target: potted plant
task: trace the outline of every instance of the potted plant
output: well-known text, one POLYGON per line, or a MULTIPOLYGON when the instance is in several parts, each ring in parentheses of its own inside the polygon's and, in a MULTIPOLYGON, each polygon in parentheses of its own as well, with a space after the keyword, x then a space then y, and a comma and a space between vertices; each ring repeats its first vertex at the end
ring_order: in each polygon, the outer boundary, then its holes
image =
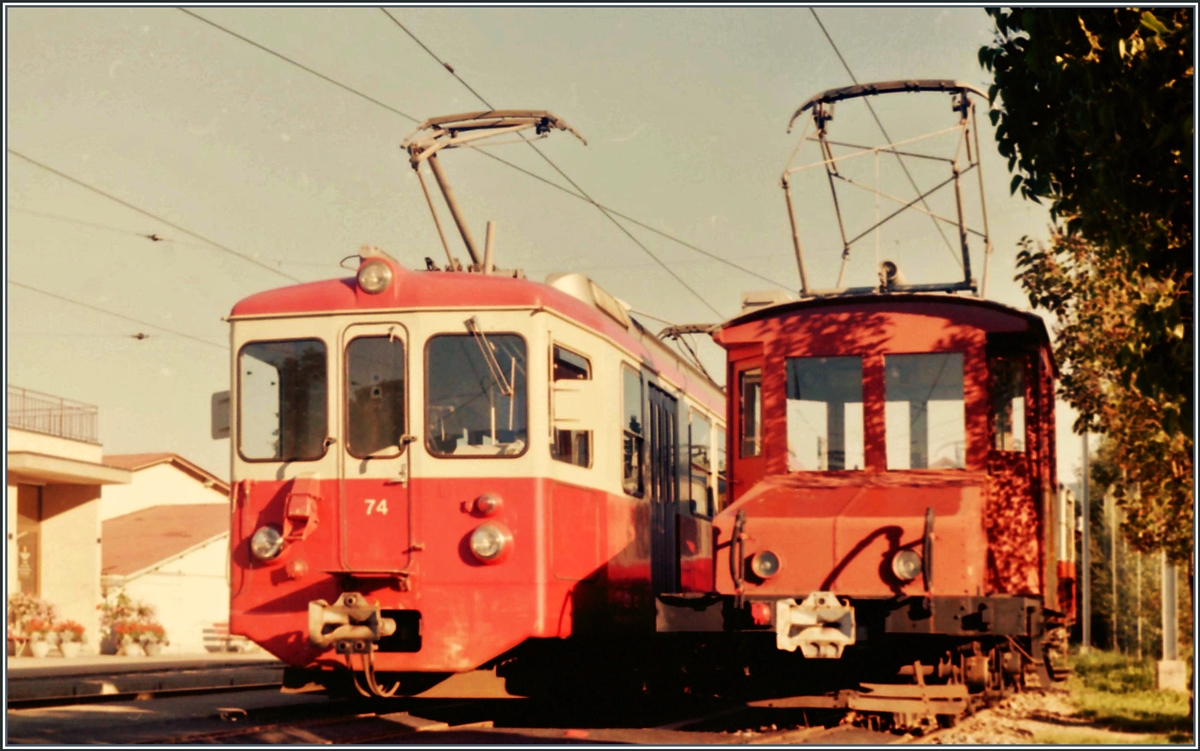
POLYGON ((55 623, 53 629, 58 639, 60 650, 65 658, 73 658, 78 656, 81 646, 85 640, 85 629, 83 625, 71 620, 55 623))
POLYGON ((164 627, 156 621, 146 621, 140 624, 139 640, 145 652, 149 656, 156 656, 160 654, 164 645, 168 644, 164 627))
POLYGON ((30 648, 33 656, 41 658, 48 654, 53 636, 53 628, 50 621, 39 618, 31 618, 24 623, 24 629, 30 640, 30 648))
POLYGON ((126 656, 137 656, 145 654, 141 644, 141 624, 135 621, 120 621, 113 624, 112 629, 112 640, 116 646, 116 654, 126 656))
POLYGON ((13 656, 20 656, 24 650, 25 645, 32 642, 29 626, 30 621, 53 622, 56 616, 54 606, 29 593, 18 592, 9 597, 7 618, 9 650, 13 656))
POLYGON ((153 617, 154 611, 152 607, 129 597, 123 589, 105 598, 97 607, 101 612, 101 635, 100 650, 101 654, 126 654, 134 651, 140 647, 140 623, 153 617))

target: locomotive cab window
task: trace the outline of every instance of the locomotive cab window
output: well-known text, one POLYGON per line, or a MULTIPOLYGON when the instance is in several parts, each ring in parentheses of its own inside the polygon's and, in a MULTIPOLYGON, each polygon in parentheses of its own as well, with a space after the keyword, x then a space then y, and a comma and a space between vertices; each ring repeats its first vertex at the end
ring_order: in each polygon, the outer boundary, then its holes
POLYGON ((405 432, 405 354, 403 341, 385 335, 354 338, 346 347, 346 434, 347 451, 356 458, 396 456, 402 452, 401 438, 405 432))
POLYGON ((256 342, 245 345, 238 356, 239 393, 238 418, 238 450, 242 457, 251 461, 298 461, 318 459, 325 454, 327 433, 327 358, 325 344, 316 338, 280 341, 256 342))
POLYGON ((622 366, 623 399, 622 430, 623 470, 623 488, 627 494, 638 496, 643 495, 643 481, 642 462, 645 431, 643 412, 643 387, 641 374, 626 366, 622 366))
POLYGON ((887 469, 948 469, 965 467, 966 442, 963 367, 963 353, 885 355, 885 420, 887 469))
MULTIPOLYGON (((562 409, 563 400, 572 395, 569 381, 591 381, 591 365, 588 358, 554 344, 551 355, 552 381, 551 395, 554 400, 556 420, 562 409)), ((555 426, 553 430, 553 441, 551 445, 551 455, 554 460, 583 467, 591 467, 591 431, 571 428, 562 428, 555 426)))
POLYGON ((429 340, 426 352, 426 445, 432 455, 444 457, 511 457, 523 454, 527 444, 527 364, 525 342, 519 335, 484 333, 476 328, 473 333, 437 335, 429 340))
POLYGON ((744 458, 761 456, 762 452, 761 418, 762 414, 762 376, 760 368, 741 373, 739 381, 740 444, 739 456, 744 458))
POLYGON ((1025 448, 1025 409, 1024 358, 1009 356, 993 356, 988 359, 992 382, 992 420, 993 450, 1001 451, 1022 452, 1025 448))
POLYGON ((788 471, 860 470, 864 465, 862 378, 862 359, 858 357, 797 357, 786 360, 788 471))

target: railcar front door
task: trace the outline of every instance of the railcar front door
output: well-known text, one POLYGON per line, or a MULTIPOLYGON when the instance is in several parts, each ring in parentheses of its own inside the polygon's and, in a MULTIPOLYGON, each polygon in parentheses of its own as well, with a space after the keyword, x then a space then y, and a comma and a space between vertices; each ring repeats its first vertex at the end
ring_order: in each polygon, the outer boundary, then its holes
POLYGON ((408 420, 408 376, 407 333, 399 323, 374 323, 348 326, 342 338, 342 384, 343 416, 339 500, 340 562, 345 571, 392 573, 406 570, 412 553, 409 505, 411 447, 406 439, 408 420))
POLYGON ((649 384, 649 444, 648 459, 650 474, 650 490, 652 537, 651 559, 652 585, 655 594, 679 591, 676 548, 677 462, 676 451, 678 431, 677 422, 677 400, 652 384, 649 384))

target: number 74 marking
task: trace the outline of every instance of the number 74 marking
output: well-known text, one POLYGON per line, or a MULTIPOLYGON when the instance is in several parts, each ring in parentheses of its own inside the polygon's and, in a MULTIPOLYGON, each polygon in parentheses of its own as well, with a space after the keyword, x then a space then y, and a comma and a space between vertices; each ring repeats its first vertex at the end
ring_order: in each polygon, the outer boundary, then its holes
POLYGON ((377 513, 385 515, 388 513, 387 503, 387 499, 380 499, 377 501, 374 499, 364 499, 364 503, 366 504, 366 515, 372 515, 373 513, 377 513))

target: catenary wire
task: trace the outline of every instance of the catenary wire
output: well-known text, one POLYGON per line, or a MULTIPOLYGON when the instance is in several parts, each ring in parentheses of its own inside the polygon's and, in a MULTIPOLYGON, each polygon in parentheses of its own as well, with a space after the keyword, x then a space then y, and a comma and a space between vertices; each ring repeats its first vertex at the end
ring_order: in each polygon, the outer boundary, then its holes
POLYGON ((212 247, 239 258, 285 278, 291 281, 299 283, 300 279, 274 268, 255 259, 149 212, 111 194, 23 154, 11 148, 7 148, 7 152, 81 187, 103 196, 123 206, 155 220, 176 230, 198 239, 212 247))
MULTIPOLYGON (((858 81, 829 33, 814 8, 809 8, 819 27, 854 84, 859 85, 858 81)), ((953 249, 941 226, 935 220, 934 223, 945 244, 946 249, 955 260, 961 269, 963 265, 962 259, 955 254, 953 249)), ((889 142, 892 140, 869 100, 863 99, 865 103, 882 134, 889 142)), ((897 153, 896 158, 914 190, 921 196, 921 192, 903 159, 897 153)), ((921 198, 922 203, 928 211, 928 204, 921 198)))
MULTIPOLYGON (((644 244, 640 241, 605 208, 598 203, 541 150, 531 142, 526 143, 558 174, 564 179, 586 200, 597 208, 614 225, 681 285, 717 316, 722 317, 722 314, 697 291, 686 282, 668 265, 660 259, 644 244)), ((457 73, 414 35, 398 20, 384 8, 379 9, 409 36, 418 42, 423 49, 449 72, 486 106, 495 110, 493 105, 467 84, 457 73)))
MULTIPOLYGON (((660 235, 664 238, 683 246, 689 250, 694 251, 725 265, 737 270, 768 283, 786 289, 786 284, 782 284, 777 280, 762 275, 738 265, 705 250, 680 239, 673 235, 664 232, 634 218, 603 204, 597 203, 568 188, 558 184, 552 180, 548 180, 540 175, 518 166, 502 157, 497 156, 487 151, 480 149, 473 149, 477 154, 481 154, 517 171, 534 179, 543 182, 547 185, 572 197, 597 206, 609 212, 614 216, 618 216, 624 220, 656 234, 660 235)), ((392 113, 399 115, 403 118, 411 122, 420 122, 414 116, 403 112, 380 101, 375 98, 327 76, 323 73, 315 71, 297 61, 260 44, 227 28, 208 19, 201 17, 197 14, 190 11, 184 11, 190 16, 200 20, 218 30, 223 31, 227 34, 234 37, 268 53, 276 58, 295 66, 308 73, 312 73, 319 78, 337 86, 337 88, 350 92, 350 93, 387 110, 392 113)), ((454 73, 456 78, 474 94, 476 90, 470 89, 470 85, 455 73, 451 66, 443 62, 443 66, 452 73, 454 73)), ((432 55, 432 52, 414 36, 413 38, 432 55)), ((479 101, 484 101, 481 96, 479 101)), ((435 54, 433 59, 437 59, 435 54)), ((391 14, 387 15, 391 18, 391 14)))
POLYGON ((133 236, 158 242, 195 247, 204 247, 199 243, 193 243, 160 236, 156 233, 141 232, 56 214, 31 210, 9 205, 6 209, 10 212, 15 212, 69 223, 133 236))
POLYGON ((37 293, 55 299, 82 307, 101 313, 162 331, 209 346, 227 350, 227 345, 218 343, 164 327, 158 324, 152 323, 121 314, 28 285, 8 278, 7 283, 16 287, 37 293))

